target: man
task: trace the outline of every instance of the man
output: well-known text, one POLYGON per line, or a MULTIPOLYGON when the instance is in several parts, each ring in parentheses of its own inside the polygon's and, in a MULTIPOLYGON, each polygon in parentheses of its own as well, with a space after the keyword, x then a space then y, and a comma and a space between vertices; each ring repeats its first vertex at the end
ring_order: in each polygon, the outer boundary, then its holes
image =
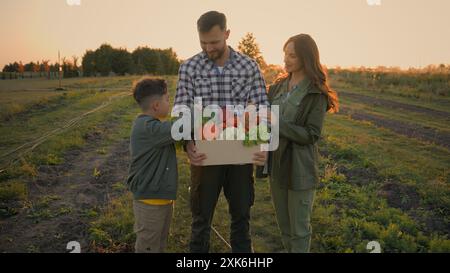
MULTIPOLYGON (((203 106, 215 104, 223 107, 227 105, 268 105, 264 80, 256 62, 250 58, 237 52, 227 45, 227 40, 231 32, 227 28, 225 15, 215 11, 204 13, 198 20, 197 25, 201 47, 203 51, 184 62, 180 68, 175 105, 185 105, 193 109, 194 97, 201 97, 203 106)), ((229 205, 229 212, 231 216, 231 236, 230 241, 233 252, 252 252, 250 233, 250 210, 254 200, 253 164, 234 165, 201 166, 206 157, 204 154, 197 153, 194 141, 189 141, 186 146, 186 151, 191 164, 191 195, 192 229, 190 251, 204 253, 209 252, 209 245, 211 225, 215 207, 222 188, 229 205)), ((263 165, 267 156, 266 152, 255 153, 254 164, 263 165)))

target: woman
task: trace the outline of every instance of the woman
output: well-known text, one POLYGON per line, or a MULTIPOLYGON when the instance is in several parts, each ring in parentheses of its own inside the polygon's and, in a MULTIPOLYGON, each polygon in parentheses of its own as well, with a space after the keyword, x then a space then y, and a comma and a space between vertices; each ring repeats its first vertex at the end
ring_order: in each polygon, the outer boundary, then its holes
POLYGON ((316 186, 318 182, 318 153, 317 142, 320 137, 323 123, 326 112, 337 112, 339 106, 336 92, 329 87, 326 73, 320 62, 319 53, 316 43, 308 34, 300 34, 289 39, 284 46, 284 58, 286 75, 278 79, 269 89, 268 97, 271 104, 279 105, 279 148, 275 151, 270 153, 268 163, 271 191, 273 201, 284 247, 289 252, 309 252, 311 236, 311 231, 310 221, 316 186))

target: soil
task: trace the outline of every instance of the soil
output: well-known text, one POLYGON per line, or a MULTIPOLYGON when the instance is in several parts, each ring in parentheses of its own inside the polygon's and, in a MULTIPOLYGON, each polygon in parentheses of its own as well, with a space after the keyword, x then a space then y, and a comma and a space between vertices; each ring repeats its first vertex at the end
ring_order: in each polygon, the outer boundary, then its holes
POLYGON ((82 252, 88 252, 92 251, 89 238, 89 223, 96 219, 86 214, 90 211, 98 212, 107 205, 111 198, 121 193, 111 187, 117 183, 123 183, 126 178, 129 154, 128 147, 128 140, 124 139, 112 144, 106 149, 106 153, 99 153, 98 148, 102 141, 102 134, 97 132, 88 134, 85 137, 87 143, 82 149, 65 152, 64 163, 53 166, 46 165, 38 167, 38 176, 29 182, 29 198, 22 208, 18 209, 18 213, 5 219, 0 219, 0 252, 70 252, 66 249, 68 241, 76 241, 80 243, 82 252), (96 169, 99 173, 94 175, 96 169))
MULTIPOLYGON (((427 233, 437 232, 441 234, 450 234, 450 229, 441 215, 432 208, 432 207, 421 204, 421 197, 417 189, 412 185, 405 184, 395 177, 390 177, 386 178, 379 175, 376 169, 359 167, 348 168, 339 164, 335 167, 338 173, 344 174, 348 182, 358 186, 364 186, 374 182, 378 187, 377 196, 385 199, 390 207, 396 208, 400 209, 417 221, 423 224, 427 233), (428 213, 419 213, 425 211, 428 213)), ((323 148, 319 150, 322 157, 330 157, 333 161, 337 161, 339 159, 334 157, 332 153, 323 148)))
POLYGON ((426 127, 411 123, 408 123, 396 120, 386 118, 372 114, 370 114, 360 110, 350 109, 345 107, 341 107, 340 113, 350 115, 352 119, 357 120, 366 121, 370 122, 376 126, 389 129, 397 133, 411 138, 415 138, 421 140, 433 143, 442 146, 446 148, 450 148, 450 134, 444 132, 440 132, 432 128, 426 127))
POLYGON ((399 109, 409 111, 425 114, 437 118, 445 119, 450 120, 450 112, 441 111, 420 106, 398 102, 386 99, 383 99, 370 96, 342 91, 340 90, 339 95, 353 99, 368 105, 381 106, 388 108, 399 110, 399 109))

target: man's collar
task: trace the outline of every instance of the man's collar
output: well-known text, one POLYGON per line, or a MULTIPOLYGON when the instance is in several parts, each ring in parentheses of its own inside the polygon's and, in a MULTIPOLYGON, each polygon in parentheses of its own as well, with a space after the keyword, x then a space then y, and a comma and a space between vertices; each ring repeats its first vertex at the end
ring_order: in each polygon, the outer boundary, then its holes
MULTIPOLYGON (((212 68, 216 66, 214 62, 215 61, 210 60, 207 55, 206 52, 202 51, 201 56, 202 60, 203 60, 205 65, 207 66, 207 70, 211 70, 212 68)), ((229 54, 230 54, 229 58, 224 65, 224 67, 230 64, 233 64, 236 58, 237 53, 236 52, 231 46, 228 46, 229 50, 229 54)))

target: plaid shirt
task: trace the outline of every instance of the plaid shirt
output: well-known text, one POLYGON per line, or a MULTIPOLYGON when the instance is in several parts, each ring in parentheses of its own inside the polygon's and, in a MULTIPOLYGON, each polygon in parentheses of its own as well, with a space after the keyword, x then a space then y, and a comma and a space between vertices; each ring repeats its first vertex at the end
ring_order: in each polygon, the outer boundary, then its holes
POLYGON ((223 107, 227 105, 242 105, 247 106, 248 104, 261 105, 269 105, 266 92, 266 85, 256 62, 252 59, 234 50, 230 46, 230 58, 224 66, 221 73, 215 63, 208 58, 206 53, 202 52, 189 59, 181 65, 179 72, 179 78, 174 105, 186 105, 192 109, 194 102, 194 97, 202 97, 202 102, 203 106, 214 104, 223 107))

